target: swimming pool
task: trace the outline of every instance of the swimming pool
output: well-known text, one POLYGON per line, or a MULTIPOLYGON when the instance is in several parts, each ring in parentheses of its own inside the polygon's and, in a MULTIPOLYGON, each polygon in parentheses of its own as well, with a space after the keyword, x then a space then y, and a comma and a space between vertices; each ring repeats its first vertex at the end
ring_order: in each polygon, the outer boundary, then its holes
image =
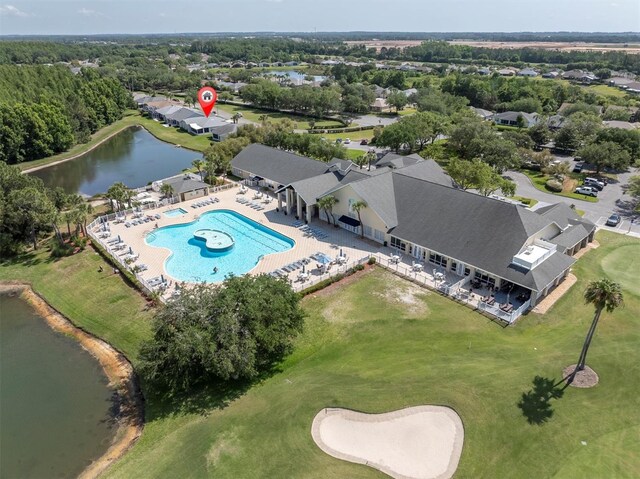
POLYGON ((216 210, 204 213, 195 221, 183 224, 167 226, 154 230, 146 236, 146 243, 151 246, 169 249, 172 253, 165 263, 165 271, 178 281, 193 282, 221 282, 227 274, 242 275, 254 268, 263 256, 288 250, 295 246, 293 240, 232 210, 216 210), (211 229, 221 231, 230 235, 235 243, 230 250, 222 252, 212 251, 206 247, 206 242, 194 235, 195 232, 203 229, 211 229))
POLYGON ((187 211, 181 208, 176 208, 174 209, 168 210, 164 212, 165 216, 172 218, 175 217, 187 214, 187 211))

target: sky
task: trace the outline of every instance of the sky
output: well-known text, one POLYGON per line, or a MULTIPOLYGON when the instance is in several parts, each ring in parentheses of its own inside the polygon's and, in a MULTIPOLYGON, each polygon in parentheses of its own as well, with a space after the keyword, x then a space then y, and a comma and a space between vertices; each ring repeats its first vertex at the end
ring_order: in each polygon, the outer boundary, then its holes
POLYGON ((300 32, 327 31, 403 31, 407 32, 506 31, 594 31, 605 32, 640 31, 640 0, 206 0, 0 0, 0 35, 33 34, 74 34, 220 32, 289 31, 300 32))

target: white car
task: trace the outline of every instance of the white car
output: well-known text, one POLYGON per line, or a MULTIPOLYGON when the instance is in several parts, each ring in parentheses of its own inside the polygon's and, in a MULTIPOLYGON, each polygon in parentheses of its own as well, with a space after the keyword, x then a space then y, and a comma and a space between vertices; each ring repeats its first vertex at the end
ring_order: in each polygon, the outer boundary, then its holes
POLYGON ((352 141, 348 138, 347 137, 344 141, 344 144, 350 144, 351 142, 352 141))
POLYGON ((575 191, 575 193, 582 194, 586 196, 598 197, 598 192, 595 188, 588 186, 581 186, 583 187, 578 187, 575 191))

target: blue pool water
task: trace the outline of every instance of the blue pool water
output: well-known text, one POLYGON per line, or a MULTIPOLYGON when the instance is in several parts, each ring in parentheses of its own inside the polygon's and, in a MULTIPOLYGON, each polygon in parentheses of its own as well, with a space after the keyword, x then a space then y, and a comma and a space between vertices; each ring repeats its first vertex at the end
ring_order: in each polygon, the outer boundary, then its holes
POLYGON ((187 211, 181 208, 178 208, 174 209, 168 210, 164 212, 165 216, 170 217, 175 217, 183 215, 187 213, 187 211))
POLYGON ((286 251, 295 245, 293 240, 242 215, 230 210, 216 210, 202 214, 200 218, 190 223, 168 226, 157 229, 147 235, 146 241, 150 246, 166 248, 173 252, 164 265, 166 272, 179 281, 192 282, 220 282, 227 274, 242 275, 252 270, 264 255, 286 251), (201 229, 214 229, 230 234, 236 244, 231 250, 223 252, 214 252, 207 249, 205 242, 194 237, 194 232, 201 229), (213 272, 214 266, 218 268, 217 274, 213 272))

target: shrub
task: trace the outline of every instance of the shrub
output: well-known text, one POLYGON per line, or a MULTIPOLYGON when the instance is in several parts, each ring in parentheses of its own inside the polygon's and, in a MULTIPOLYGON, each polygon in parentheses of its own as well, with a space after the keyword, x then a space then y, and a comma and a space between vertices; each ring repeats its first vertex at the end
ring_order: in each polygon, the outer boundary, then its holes
POLYGON ((554 192, 562 192, 563 188, 563 187, 562 183, 555 179, 549 179, 545 184, 547 189, 554 192))
POLYGON ((372 265, 374 265, 376 262, 376 258, 372 256, 371 256, 367 262, 367 264, 372 265))
POLYGON ((71 241, 74 246, 84 250, 87 244, 88 239, 85 237, 74 236, 71 240, 71 241))
POLYGON ((57 241, 53 241, 51 248, 51 257, 55 258, 59 258, 69 256, 73 253, 73 247, 69 244, 65 243, 61 243, 57 241))

